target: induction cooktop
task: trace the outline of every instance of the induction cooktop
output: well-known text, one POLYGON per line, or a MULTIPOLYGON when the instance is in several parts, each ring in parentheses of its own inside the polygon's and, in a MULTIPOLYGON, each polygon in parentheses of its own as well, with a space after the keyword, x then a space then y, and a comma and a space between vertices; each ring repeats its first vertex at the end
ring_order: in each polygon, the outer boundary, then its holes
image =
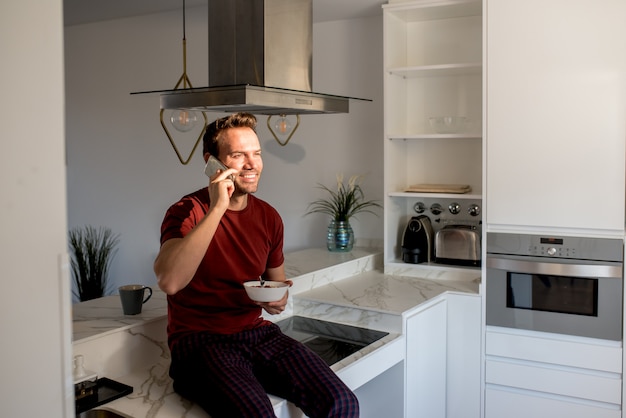
POLYGON ((298 316, 293 316, 276 323, 285 334, 301 342, 315 352, 330 366, 347 357, 389 334, 388 333, 347 325, 298 316))

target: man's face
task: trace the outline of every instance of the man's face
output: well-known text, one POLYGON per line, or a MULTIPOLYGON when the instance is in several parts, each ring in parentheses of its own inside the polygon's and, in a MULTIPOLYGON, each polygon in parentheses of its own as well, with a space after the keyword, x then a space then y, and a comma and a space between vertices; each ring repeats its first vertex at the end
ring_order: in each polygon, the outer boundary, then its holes
POLYGON ((260 144, 256 133, 250 128, 244 127, 242 128, 231 128, 223 132, 219 147, 219 158, 225 165, 238 171, 235 177, 235 193, 247 194, 256 192, 263 167, 260 144))

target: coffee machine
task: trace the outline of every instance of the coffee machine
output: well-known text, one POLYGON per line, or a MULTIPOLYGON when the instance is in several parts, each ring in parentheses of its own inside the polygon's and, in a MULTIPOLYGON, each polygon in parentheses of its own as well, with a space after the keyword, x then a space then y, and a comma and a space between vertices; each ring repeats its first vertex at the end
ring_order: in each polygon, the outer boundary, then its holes
POLYGON ((404 262, 415 264, 433 261, 434 250, 433 247, 433 228, 429 217, 425 215, 419 215, 411 218, 408 223, 404 232, 402 240, 402 258, 404 262))

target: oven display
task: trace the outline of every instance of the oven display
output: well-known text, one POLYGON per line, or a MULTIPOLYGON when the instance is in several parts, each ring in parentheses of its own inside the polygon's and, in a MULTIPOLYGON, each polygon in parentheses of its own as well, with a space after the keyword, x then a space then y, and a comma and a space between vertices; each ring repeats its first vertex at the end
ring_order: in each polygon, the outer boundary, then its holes
POLYGON ((540 243, 542 244, 559 245, 563 245, 564 242, 562 238, 551 238, 541 237, 540 239, 540 243))
POLYGON ((531 310, 590 316, 598 316, 598 279, 533 274, 507 272, 507 307, 531 310))

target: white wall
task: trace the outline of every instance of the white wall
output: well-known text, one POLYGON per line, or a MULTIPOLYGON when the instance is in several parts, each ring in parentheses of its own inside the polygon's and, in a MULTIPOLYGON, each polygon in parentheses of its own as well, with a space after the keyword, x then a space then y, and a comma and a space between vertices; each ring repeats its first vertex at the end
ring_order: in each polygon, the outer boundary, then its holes
POLYGON ((71 345, 70 308, 67 264, 66 217, 66 188, 64 154, 63 33, 61 0, 5 0, 0 3, 0 54, 2 58, 0 84, 2 95, 0 102, 2 149, 0 153, 0 263, 2 270, 2 291, 0 295, 0 328, 2 335, 0 366, 0 417, 74 417, 74 412, 70 362, 71 345))
MULTIPOLYGON (((173 88, 182 72, 182 16, 179 11, 140 17, 66 27, 66 64, 68 189, 68 227, 88 224, 108 227, 121 235, 119 250, 112 264, 110 292, 115 293, 117 285, 133 282, 155 284, 152 263, 158 250, 160 222, 167 207, 182 195, 206 185, 201 150, 197 151, 188 166, 181 165, 160 126, 158 94, 131 96, 130 92, 173 88)), ((259 116, 259 134, 263 148, 265 165, 258 196, 274 205, 283 217, 285 224, 285 251, 325 245, 325 229, 329 220, 322 215, 303 216, 309 203, 321 195, 316 183, 334 186, 336 173, 367 175, 362 183, 367 198, 382 200, 383 181, 382 76, 382 17, 314 23, 313 80, 314 91, 373 99, 373 102, 350 101, 350 114, 303 116, 300 127, 287 146, 279 147, 267 130, 264 116, 259 116)), ((206 7, 187 10, 187 72, 194 87, 206 86, 208 82, 206 7)), ((382 216, 364 214, 353 222, 358 245, 372 239, 382 241, 382 216)), ((188 155, 195 135, 176 138, 183 154, 188 155)), ((210 121, 222 114, 209 114, 210 121)))

